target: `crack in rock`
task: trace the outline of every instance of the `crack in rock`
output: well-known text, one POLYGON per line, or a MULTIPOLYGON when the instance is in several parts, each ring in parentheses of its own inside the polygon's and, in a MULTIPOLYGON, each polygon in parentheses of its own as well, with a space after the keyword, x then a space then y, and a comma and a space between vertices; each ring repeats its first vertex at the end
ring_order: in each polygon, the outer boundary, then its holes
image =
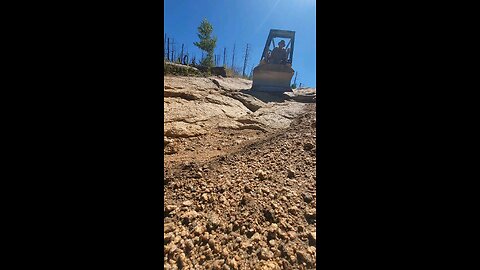
POLYGON ((164 91, 164 97, 181 98, 187 100, 198 100, 202 99, 202 96, 198 94, 194 93, 190 93, 175 91, 170 91, 166 90, 168 91, 164 91))

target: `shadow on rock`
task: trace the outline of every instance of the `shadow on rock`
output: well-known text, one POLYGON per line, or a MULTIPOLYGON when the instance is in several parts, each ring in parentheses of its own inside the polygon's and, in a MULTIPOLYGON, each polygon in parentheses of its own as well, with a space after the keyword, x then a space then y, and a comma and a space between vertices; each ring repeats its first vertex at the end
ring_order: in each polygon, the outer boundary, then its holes
POLYGON ((250 95, 266 103, 271 102, 276 102, 281 103, 287 100, 291 99, 291 97, 283 93, 267 92, 249 89, 245 89, 240 91, 242 93, 250 95))

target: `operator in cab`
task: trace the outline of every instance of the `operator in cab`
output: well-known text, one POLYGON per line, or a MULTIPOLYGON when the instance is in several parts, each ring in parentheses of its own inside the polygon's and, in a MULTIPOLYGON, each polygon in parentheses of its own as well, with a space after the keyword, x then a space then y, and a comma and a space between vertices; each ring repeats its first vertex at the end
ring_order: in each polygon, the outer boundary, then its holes
POLYGON ((285 46, 285 42, 286 41, 282 40, 278 43, 278 47, 275 47, 273 50, 269 59, 269 63, 276 64, 286 64, 287 58, 287 52, 284 48, 285 46))

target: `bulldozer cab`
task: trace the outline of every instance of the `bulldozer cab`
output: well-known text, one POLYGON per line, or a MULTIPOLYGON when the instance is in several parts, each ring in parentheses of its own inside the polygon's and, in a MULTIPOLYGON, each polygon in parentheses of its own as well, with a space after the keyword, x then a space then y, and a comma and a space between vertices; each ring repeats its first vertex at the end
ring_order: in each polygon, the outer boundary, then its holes
POLYGON ((259 65, 253 69, 253 77, 252 90, 282 93, 292 91, 290 83, 294 73, 294 71, 291 67, 293 62, 293 53, 294 49, 295 33, 294 31, 280 30, 272 29, 269 33, 264 49, 261 56, 259 65), (282 61, 272 61, 272 57, 275 49, 281 40, 285 41, 285 52, 279 54, 283 57, 282 61))
POLYGON ((268 37, 261 57, 260 62, 265 61, 263 62, 269 63, 273 51, 275 47, 279 47, 278 43, 279 44, 282 40, 285 41, 286 46, 282 49, 286 50, 287 56, 286 61, 282 64, 287 64, 291 65, 293 60, 293 52, 295 35, 295 31, 277 30, 271 30, 268 37))

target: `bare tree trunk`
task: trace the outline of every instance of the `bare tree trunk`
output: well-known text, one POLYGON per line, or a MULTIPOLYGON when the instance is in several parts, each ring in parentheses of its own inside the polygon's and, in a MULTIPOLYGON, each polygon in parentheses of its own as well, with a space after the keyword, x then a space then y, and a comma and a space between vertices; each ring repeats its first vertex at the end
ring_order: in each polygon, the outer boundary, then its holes
POLYGON ((167 42, 167 60, 171 60, 169 59, 170 51, 170 40, 168 37, 167 42))
POLYGON ((183 60, 184 48, 184 44, 182 42, 182 47, 180 57, 182 63, 183 60))
POLYGON ((243 77, 245 77, 245 71, 248 58, 249 54, 248 48, 249 50, 249 45, 247 42, 245 54, 244 63, 242 74, 243 77))
POLYGON ((224 47, 223 62, 223 66, 226 67, 226 47, 224 47))
POLYGON ((235 42, 234 44, 232 56, 232 62, 231 69, 234 70, 234 64, 235 50, 235 42))
POLYGON ((171 61, 174 62, 175 61, 174 54, 174 39, 172 39, 172 46, 171 61))

